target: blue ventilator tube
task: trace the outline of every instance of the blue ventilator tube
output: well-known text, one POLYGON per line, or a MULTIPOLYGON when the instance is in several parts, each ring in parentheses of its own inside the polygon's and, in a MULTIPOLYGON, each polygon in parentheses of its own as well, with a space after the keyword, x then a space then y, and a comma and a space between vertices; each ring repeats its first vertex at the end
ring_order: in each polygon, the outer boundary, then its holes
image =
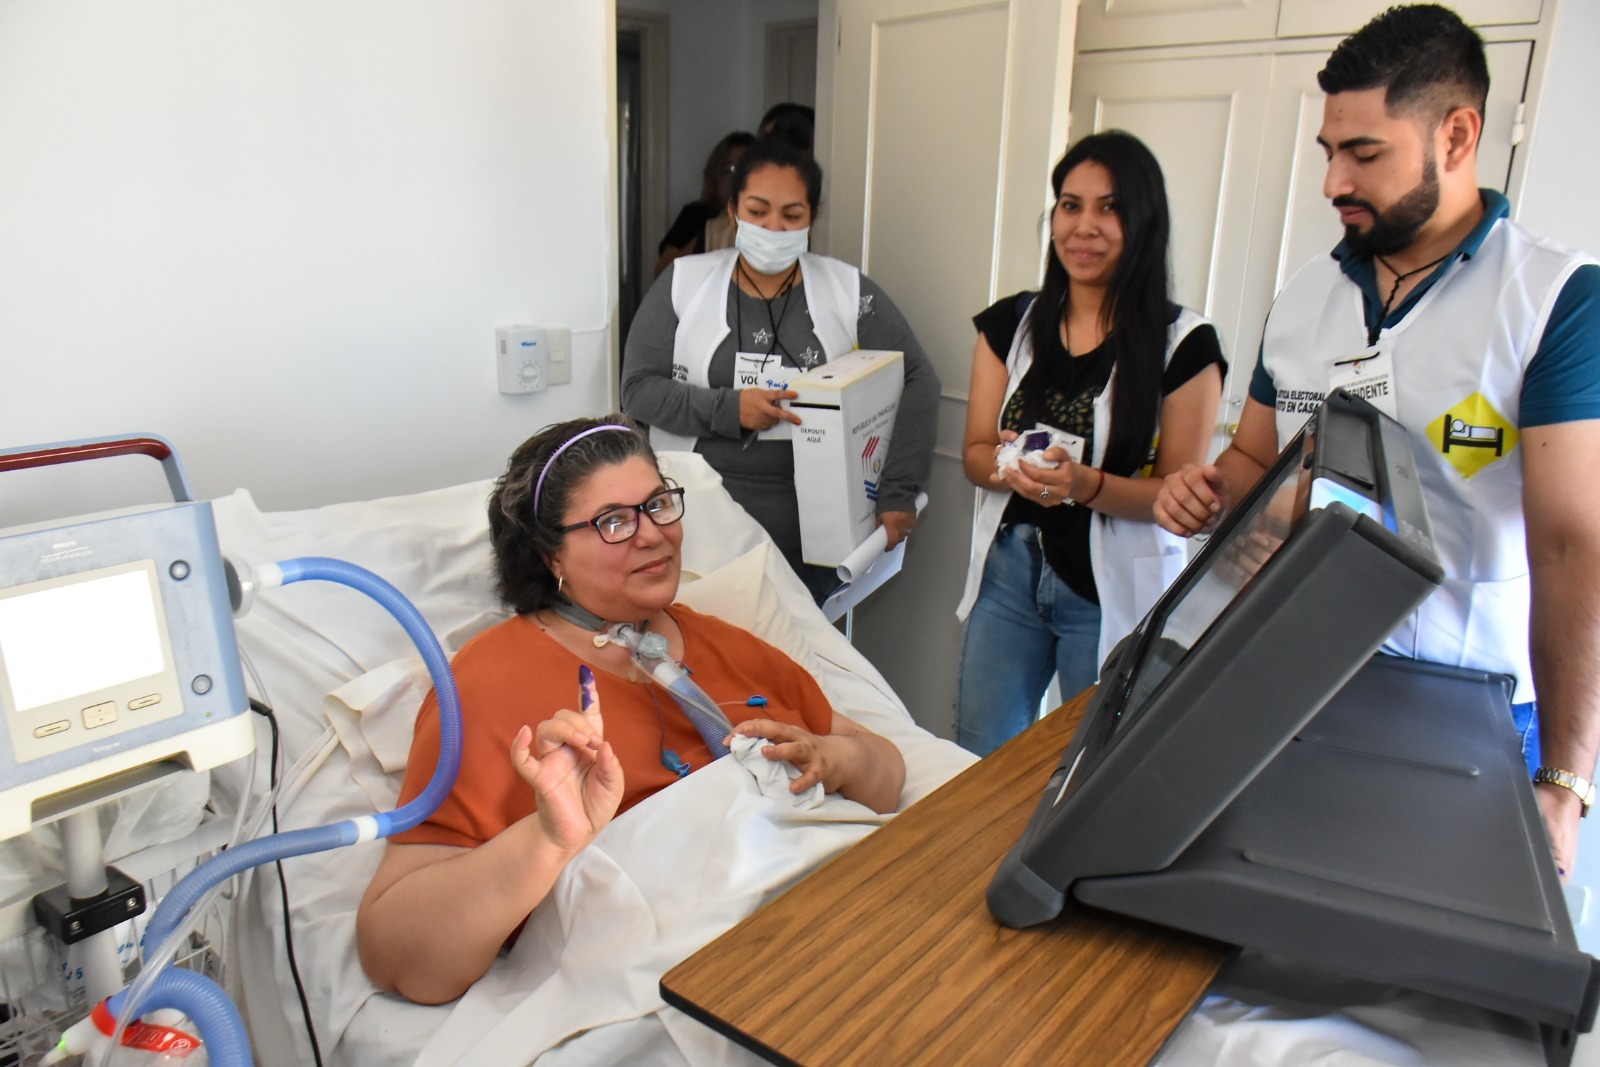
MULTIPOLYGON (((440 754, 434 773, 423 792, 395 810, 314 828, 279 833, 231 848, 186 875, 163 899, 146 927, 145 944, 159 947, 183 924, 193 906, 211 887, 244 870, 269 862, 388 836, 415 827, 431 815, 452 790, 461 766, 462 725, 459 696, 445 653, 419 611, 393 586, 368 570, 346 562, 322 557, 301 557, 269 566, 258 575, 261 589, 308 580, 327 580, 350 586, 377 601, 403 626, 423 656, 436 692, 441 728, 440 754)), ((179 1009, 192 1018, 210 1050, 210 1062, 222 1067, 254 1064, 241 1017, 229 998, 214 982, 194 972, 168 968, 154 977, 148 994, 135 1004, 126 1004, 127 988, 108 999, 107 1006, 114 1018, 169 1007, 179 1009)))

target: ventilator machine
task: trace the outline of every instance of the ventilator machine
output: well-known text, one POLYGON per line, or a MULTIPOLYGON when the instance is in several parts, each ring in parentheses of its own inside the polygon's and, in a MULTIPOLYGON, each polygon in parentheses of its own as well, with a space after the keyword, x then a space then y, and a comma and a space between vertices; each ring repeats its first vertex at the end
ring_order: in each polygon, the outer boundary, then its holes
POLYGON ((154 434, 67 442, 0 452, 0 473, 117 456, 143 455, 160 460, 174 501, 0 530, 0 842, 46 823, 60 822, 67 884, 34 898, 33 914, 77 959, 93 1011, 70 1029, 43 1063, 93 1049, 114 1050, 129 1022, 158 1009, 176 1009, 195 1022, 214 1064, 251 1064, 251 1050, 239 1013, 215 982, 201 974, 169 965, 187 936, 191 918, 230 876, 263 863, 382 837, 413 827, 428 817, 453 787, 460 761, 460 707, 445 654, 422 616, 394 587, 367 570, 335 560, 308 556, 244 569, 222 559, 210 503, 194 500, 178 457, 169 443, 154 434), (167 777, 215 768, 254 752, 255 728, 232 622, 266 589, 312 579, 342 583, 375 599, 404 627, 421 652, 438 695, 442 735, 438 767, 421 795, 393 811, 236 843, 191 872, 166 893, 145 926, 143 960, 135 980, 125 988, 113 930, 146 909, 144 886, 105 864, 96 807, 167 777))

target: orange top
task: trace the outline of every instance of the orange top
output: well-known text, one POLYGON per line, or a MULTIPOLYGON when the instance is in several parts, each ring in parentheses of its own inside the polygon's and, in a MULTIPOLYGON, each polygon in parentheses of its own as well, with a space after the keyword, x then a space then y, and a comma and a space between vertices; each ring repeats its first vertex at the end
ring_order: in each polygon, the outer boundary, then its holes
MULTIPOLYGON (((462 771, 450 796, 426 822, 391 839, 400 843, 427 843, 475 847, 535 810, 534 792, 513 770, 508 752, 521 725, 533 727, 562 708, 579 708, 578 658, 523 615, 494 626, 468 642, 452 661, 462 703, 464 723, 462 771)), ((669 610, 684 638, 683 660, 698 683, 735 723, 754 718, 769 718, 798 725, 818 734, 831 733, 832 709, 813 677, 778 650, 738 627, 676 604, 669 610), (754 694, 768 698, 765 709, 745 704, 754 694)), ((678 703, 660 686, 595 671, 605 734, 622 764, 625 787, 618 814, 679 779, 662 761, 662 749, 674 751, 696 771, 711 761, 710 751, 678 703)), ((440 730, 436 699, 431 692, 419 712, 400 796, 402 804, 420 793, 433 773, 439 748, 440 730)))

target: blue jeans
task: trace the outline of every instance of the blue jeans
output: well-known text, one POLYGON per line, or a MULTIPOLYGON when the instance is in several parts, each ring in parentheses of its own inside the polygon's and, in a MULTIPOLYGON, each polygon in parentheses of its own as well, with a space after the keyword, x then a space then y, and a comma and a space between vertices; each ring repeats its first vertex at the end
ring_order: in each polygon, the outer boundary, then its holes
POLYGON ((1035 722, 1053 670, 1059 678, 1062 696, 1071 697, 1096 681, 1101 609, 1072 591, 1045 562, 1037 526, 1017 524, 999 530, 986 558, 980 595, 966 623, 955 720, 958 744, 984 756, 1035 722))
POLYGON ((1520 747, 1530 775, 1542 765, 1541 760, 1539 724, 1536 701, 1512 705, 1513 724, 1520 740, 1520 747))

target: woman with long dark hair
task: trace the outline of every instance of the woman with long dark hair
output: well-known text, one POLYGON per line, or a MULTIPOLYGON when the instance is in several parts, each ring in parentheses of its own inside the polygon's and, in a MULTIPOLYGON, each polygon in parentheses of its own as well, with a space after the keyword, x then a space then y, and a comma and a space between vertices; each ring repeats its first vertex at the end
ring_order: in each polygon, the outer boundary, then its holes
POLYGON ((712 150, 704 166, 701 192, 698 199, 685 205, 658 246, 659 259, 654 272, 658 277, 676 258, 731 247, 734 234, 724 215, 737 162, 756 138, 747 131, 735 131, 722 138, 712 150))
POLYGON ((1160 166, 1143 142, 1120 130, 1086 136, 1070 148, 1051 175, 1056 196, 1042 289, 1003 299, 973 318, 978 329, 963 446, 964 472, 979 489, 968 578, 958 615, 967 621, 956 719, 958 743, 984 755, 1032 723, 1053 672, 1068 696, 1094 683, 1106 652, 1129 631, 1180 569, 1186 557, 1181 541, 1153 524, 1152 506, 1164 473, 1203 459, 1214 428, 1226 364, 1214 326, 1170 299, 1168 204, 1160 166), (1048 430, 1056 444, 1018 463, 1003 446, 1048 430))

